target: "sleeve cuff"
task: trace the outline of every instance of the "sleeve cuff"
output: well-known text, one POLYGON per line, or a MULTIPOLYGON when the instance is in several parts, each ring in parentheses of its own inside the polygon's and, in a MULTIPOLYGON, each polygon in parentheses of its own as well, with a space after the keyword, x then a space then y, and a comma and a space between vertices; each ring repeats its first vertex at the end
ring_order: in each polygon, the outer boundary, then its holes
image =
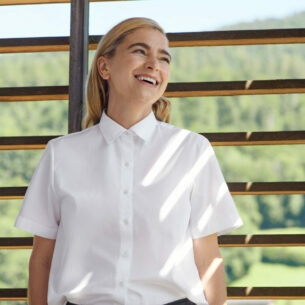
POLYGON ((56 239, 57 233, 58 228, 44 226, 27 218, 25 218, 21 216, 19 216, 16 221, 15 223, 15 227, 25 231, 45 238, 52 239, 56 239))
POLYGON ((243 224, 243 223, 240 217, 237 221, 230 226, 226 227, 218 228, 206 228, 206 230, 204 231, 196 230, 196 229, 192 231, 192 239, 195 239, 211 235, 217 233, 219 237, 220 236, 229 233, 229 232, 238 228, 242 226, 243 224))

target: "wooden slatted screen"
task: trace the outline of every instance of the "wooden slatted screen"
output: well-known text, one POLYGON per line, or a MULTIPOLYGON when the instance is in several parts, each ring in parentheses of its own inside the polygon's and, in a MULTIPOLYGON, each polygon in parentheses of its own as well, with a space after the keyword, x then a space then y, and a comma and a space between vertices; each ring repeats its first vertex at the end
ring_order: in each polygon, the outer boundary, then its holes
MULTIPOLYGON (((224 82, 170 83, 165 96, 172 97, 225 96, 244 95, 305 93, 305 79, 282 79, 280 80, 251 80, 224 82)), ((270 44, 293 44, 305 43, 305 29, 284 29, 280 30, 264 30, 224 31, 189 33, 169 33, 170 47, 201 46, 224 46, 270 44)), ((211 142, 213 146, 256 145, 288 145, 305 144, 305 131, 300 129, 295 131, 267 132, 204 133, 211 142)), ((231 235, 219 237, 220 247, 305 247, 305 235, 300 234, 280 235, 259 235, 231 235)), ((0 39, 0 53, 48 52, 65 51, 70 51, 69 37, 44 37, 40 38, 30 38, 0 39)), ((42 87, 0 88, 0 102, 7 102, 16 101, 20 102, 48 100, 67 100, 69 96, 69 86, 50 86, 42 87)), ((305 299, 305 287, 228 287, 228 298, 233 299, 293 299, 298 300, 305 299)), ((232 183, 228 182, 229 188, 233 195, 292 194, 305 194, 305 182, 250 182, 232 183)), ((43 149, 48 141, 57 136, 41 136, 21 137, 0 137, 0 150, 10 150, 43 149)), ((32 238, 0 238, 0 250, 32 249, 32 238)), ((26 288, 13 288, 11 289, 0 289, 0 300, 26 300, 26 288)), ((26 190, 26 186, 22 187, 0 187, 0 199, 22 199, 26 190)), ((21 0, 0 0, 0 5, 50 3, 67 3, 71 1, 59 0, 55 1, 21 0)), ((101 36, 89 36, 88 41, 88 48, 94 50, 101 36)))

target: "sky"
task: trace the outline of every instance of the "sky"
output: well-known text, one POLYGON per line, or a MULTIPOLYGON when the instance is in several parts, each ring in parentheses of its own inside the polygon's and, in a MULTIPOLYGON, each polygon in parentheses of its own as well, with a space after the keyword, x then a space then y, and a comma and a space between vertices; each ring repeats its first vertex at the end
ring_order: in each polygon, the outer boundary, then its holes
MULTIPOLYGON (((168 32, 214 31, 223 26, 230 25, 241 22, 247 22, 269 18, 279 18, 287 16, 300 12, 305 11, 305 0, 141 0, 134 1, 94 2, 90 4, 90 14, 89 35, 102 35, 114 25, 118 22, 129 17, 142 16, 153 18, 168 32)), ((70 32, 70 4, 46 4, 42 5, 20 5, 0 6, 0 38, 27 37, 69 36, 70 32)))

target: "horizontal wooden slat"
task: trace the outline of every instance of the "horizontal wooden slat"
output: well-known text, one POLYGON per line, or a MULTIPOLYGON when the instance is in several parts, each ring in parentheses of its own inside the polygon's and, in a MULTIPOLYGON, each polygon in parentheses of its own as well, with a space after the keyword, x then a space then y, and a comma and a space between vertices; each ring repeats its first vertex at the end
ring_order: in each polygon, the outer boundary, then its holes
POLYGON ((305 246, 305 234, 277 234, 279 235, 273 234, 269 235, 263 234, 259 235, 258 233, 253 235, 249 234, 250 235, 224 235, 219 237, 219 243, 221 247, 284 247, 282 246, 289 247, 301 247, 305 246))
MULTIPOLYGON (((305 182, 228 182, 228 186, 232 195, 271 195, 278 194, 276 195, 299 194, 305 194, 305 182)), ((22 199, 26 191, 26 187, 0 187, 0 200, 22 199)))
MULTIPOLYGON (((245 300, 262 299, 267 299, 282 300, 286 299, 295 300, 300 300, 305 299, 305 287, 227 287, 228 299, 234 300, 241 299, 245 300)), ((22 288, 8 289, 0 288, 0 301, 27 301, 27 288, 22 288)))
MULTIPOLYGON (((305 144, 305 131, 280 131, 276 132, 247 132, 225 133, 200 133, 206 137, 207 137, 213 146, 219 146, 264 145, 270 145, 305 144)), ((4 137, 0 137, 0 150, 21 150, 44 149, 48 141, 59 136, 58 134, 53 136, 46 136, 4 137)))
POLYGON ((25 288, 12 288, 10 289, 0 288, 0 301, 27 301, 27 289, 25 288))
MULTIPOLYGON (((247 95, 278 94, 305 93, 305 79, 283 79, 281 80, 265 80, 239 81, 203 82, 175 83, 169 83, 164 96, 171 97, 190 97, 213 96, 224 96, 247 95)), ((68 86, 42 86, 40 87, 8 87, 0 88, 0 102, 19 101, 30 101, 53 100, 68 100, 68 86)))
POLYGON ((29 38, 8 38, 0 39, 0 53, 16 53, 37 52, 50 52, 65 51, 69 51, 70 47, 69 42, 69 37, 33 37, 29 38))
POLYGON ((0 5, 17 5, 34 4, 41 4, 62 3, 66 3, 70 1, 68 0, 0 0, 0 5))
MULTIPOLYGON (((305 287, 227 287, 228 299, 245 299, 249 300, 258 299, 275 299, 279 300, 284 299, 296 300, 305 299, 305 287)), ((0 289, 0 301, 27 301, 27 289, 23 288, 15 289, 0 289)))
POLYGON ((297 131, 285 131, 263 132, 243 132, 221 133, 200 133, 209 139, 213 146, 229 146, 252 145, 276 145, 299 144, 305 144, 305 131, 301 130, 297 131))
POLYGON ((31 237, 14 237, 10 238, 6 237, 0 237, 0 250, 7 249, 5 250, 22 249, 31 249, 33 244, 33 238, 31 237))
POLYGON ((305 93, 305 79, 280 79, 276 80, 260 80, 238 81, 205 82, 195 82, 173 83, 169 83, 164 96, 171 97, 189 97, 212 96, 225 96, 248 95, 277 94, 300 93, 305 93))
POLYGON ((44 149, 46 145, 50 140, 55 138, 59 136, 26 136, 24 137, 0 137, 0 150, 17 150, 19 149, 23 150, 44 149))
MULTIPOLYGON (((251 234, 249 235, 227 235, 219 236, 218 239, 220 247, 305 247, 305 234, 251 234)), ((0 249, 31 249, 33 242, 32 237, 18 237, 6 238, 0 237, 0 249)))
POLYGON ((296 29, 278 29, 256 30, 221 31, 194 32, 188 33, 167 33, 171 48, 172 47, 193 46, 218 46, 241 45, 273 44, 280 44, 305 43, 305 29, 298 28, 296 29))
POLYGON ((294 300, 292 299, 298 300, 305 299, 305 287, 228 287, 227 289, 228 299, 244 299, 242 300, 251 299, 267 299, 282 300, 287 299, 294 300))
MULTIPOLYGON (((170 47, 204 46, 218 46, 241 45, 274 44, 280 44, 305 43, 305 29, 272 29, 270 30, 251 30, 229 31, 188 32, 186 33, 168 33, 169 43, 170 47)), ((38 52, 69 51, 69 37, 36 37, 34 38, 10 38, 0 39, 0 53, 38 52)), ((89 49, 94 50, 96 49, 98 43, 102 36, 100 35, 91 35, 89 38, 89 49)))
POLYGON ((258 182, 236 183, 228 182, 228 186, 232 195, 270 195, 275 194, 279 195, 294 194, 305 194, 305 182, 258 182))
MULTIPOLYGON (((245 30, 223 31, 210 31, 194 32, 172 33, 167 33, 170 47, 178 47, 221 46, 248 45, 277 44, 286 44, 305 43, 305 29, 299 28, 294 29, 278 29, 256 30, 245 30)), ((95 50, 102 36, 96 35, 91 35, 89 41, 89 47, 91 50, 95 50)))
POLYGON ((39 86, 35 87, 6 87, 0 88, 0 102, 23 101, 34 101, 55 100, 68 100, 69 96, 68 92, 70 88, 67 86, 39 86))
MULTIPOLYGON (((63 3, 69 3, 72 1, 70 0, 0 0, 0 5, 18 5, 37 4, 46 4, 63 3)), ((107 2, 112 1, 110 2, 117 1, 123 1, 121 0, 88 0, 91 2, 107 2)), ((131 0, 126 0, 129 1, 133 1, 131 0)))
POLYGON ((0 200, 10 200, 19 199, 23 199, 26 191, 27 187, 0 187, 0 200))

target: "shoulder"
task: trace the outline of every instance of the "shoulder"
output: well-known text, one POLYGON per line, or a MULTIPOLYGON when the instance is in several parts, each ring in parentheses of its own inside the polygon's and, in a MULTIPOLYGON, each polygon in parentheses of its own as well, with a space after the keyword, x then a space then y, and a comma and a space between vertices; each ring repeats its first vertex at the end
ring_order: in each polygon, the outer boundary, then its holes
POLYGON ((175 138, 178 140, 183 141, 185 145, 186 144, 193 146, 191 147, 205 148, 211 145, 209 141, 206 137, 201 134, 191 131, 187 129, 184 129, 168 123, 162 122, 158 122, 158 128, 160 132, 160 133, 169 138, 175 138))
POLYGON ((99 130, 98 125, 97 125, 90 127, 81 131, 69 134, 53 139, 48 142, 48 147, 52 147, 53 149, 60 150, 72 150, 76 148, 77 147, 83 147, 88 144, 94 139, 96 139, 99 134, 99 130))

